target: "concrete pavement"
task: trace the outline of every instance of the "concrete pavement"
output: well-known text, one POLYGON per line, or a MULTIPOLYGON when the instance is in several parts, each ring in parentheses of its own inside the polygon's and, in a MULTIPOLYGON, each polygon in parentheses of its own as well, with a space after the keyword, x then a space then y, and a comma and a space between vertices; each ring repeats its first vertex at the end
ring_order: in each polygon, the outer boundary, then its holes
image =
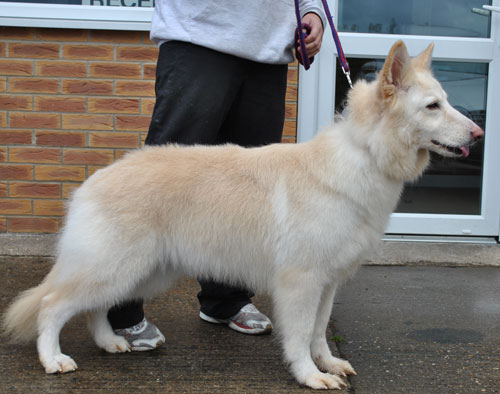
POLYGON ((340 291, 333 309, 333 320, 336 334, 345 341, 339 344, 340 353, 351 362, 359 375, 351 379, 354 394, 413 393, 417 394, 500 393, 500 268, 396 267, 378 267, 368 266, 361 269, 340 291))
MULTIPOLYGON (((333 309, 331 330, 328 334, 332 350, 338 350, 357 370, 358 376, 351 378, 351 388, 337 392, 362 394, 393 393, 439 394, 456 393, 500 393, 500 268, 378 267, 364 267, 340 290, 333 309)), ((47 376, 38 362, 35 345, 9 345, 3 338, 0 342, 0 393, 93 393, 108 392, 131 393, 295 393, 314 392, 298 385, 288 372, 282 361, 281 351, 275 335, 258 337, 244 336, 226 328, 202 322, 198 317, 197 284, 192 280, 184 280, 172 291, 146 303, 146 315, 161 328, 168 341, 158 351, 115 355, 106 353, 96 348, 87 332, 83 318, 76 318, 62 331, 61 344, 63 351, 73 356, 79 367, 78 372, 57 376, 47 376)), ((38 283, 50 267, 50 259, 35 257, 0 257, 0 313, 18 292, 38 283)), ((254 301, 262 311, 272 316, 269 299, 258 295, 254 301)))

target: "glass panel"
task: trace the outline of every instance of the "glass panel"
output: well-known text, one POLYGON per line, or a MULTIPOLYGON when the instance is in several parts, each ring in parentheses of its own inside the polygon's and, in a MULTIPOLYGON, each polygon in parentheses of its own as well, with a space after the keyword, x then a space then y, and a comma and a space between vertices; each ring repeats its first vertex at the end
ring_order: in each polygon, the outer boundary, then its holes
POLYGON ((492 5, 492 0, 357 0, 339 0, 339 20, 338 25, 340 31, 353 32, 391 34, 447 36, 464 37, 490 37, 490 13, 482 8, 482 5, 492 5))
MULTIPOLYGON (((406 186, 396 212, 415 213, 458 214, 476 215, 481 213, 481 198, 484 143, 478 143, 472 147, 469 158, 463 159, 447 159, 431 153, 432 159, 431 164, 422 178, 417 182, 406 186)), ((432 66, 434 74, 447 92, 450 104, 484 129, 485 124, 488 64, 482 63, 448 62, 433 62, 432 66)), ((370 59, 350 58, 349 63, 353 80, 361 79, 374 80, 377 72, 383 67, 384 59, 370 59)), ((341 69, 338 67, 336 85, 336 111, 341 113, 348 86, 341 69)))

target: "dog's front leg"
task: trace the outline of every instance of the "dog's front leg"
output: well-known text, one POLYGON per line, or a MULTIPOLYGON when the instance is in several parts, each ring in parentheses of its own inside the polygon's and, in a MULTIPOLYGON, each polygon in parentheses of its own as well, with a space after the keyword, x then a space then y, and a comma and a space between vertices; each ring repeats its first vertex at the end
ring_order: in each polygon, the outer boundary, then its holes
POLYGON ((339 389, 345 384, 342 379, 337 376, 328 373, 324 373, 319 370, 311 357, 310 346, 314 329, 316 315, 320 302, 322 293, 321 278, 317 278, 309 272, 299 272, 290 270, 280 274, 274 288, 273 297, 275 308, 275 321, 281 334, 285 360, 290 364, 291 371, 298 382, 315 389, 339 389))
POLYGON ((332 355, 326 339, 326 332, 333 305, 337 284, 334 283, 324 288, 317 314, 311 344, 311 354, 316 363, 321 370, 334 374, 344 376, 347 374, 356 374, 354 370, 348 361, 335 357, 332 355))

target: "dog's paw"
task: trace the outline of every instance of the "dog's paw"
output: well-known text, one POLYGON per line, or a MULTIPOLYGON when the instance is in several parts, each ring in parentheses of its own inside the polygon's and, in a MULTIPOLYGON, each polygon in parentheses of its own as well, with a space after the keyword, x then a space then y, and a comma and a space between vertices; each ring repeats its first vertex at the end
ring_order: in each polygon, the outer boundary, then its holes
POLYGON ((118 353, 131 352, 131 346, 127 340, 122 336, 114 335, 114 336, 104 343, 99 343, 99 346, 106 351, 110 353, 118 353))
POLYGON ((77 365, 74 360, 70 357, 66 355, 62 354, 58 354, 49 360, 41 360, 47 374, 62 373, 72 372, 77 369, 77 365))
POLYGON ((329 373, 342 376, 351 375, 356 375, 355 371, 349 362, 345 360, 331 356, 327 358, 317 357, 315 361, 319 368, 320 369, 329 373))
POLYGON ((306 377, 304 383, 305 385, 314 389, 340 389, 346 386, 346 383, 339 377, 328 373, 316 372, 306 377))

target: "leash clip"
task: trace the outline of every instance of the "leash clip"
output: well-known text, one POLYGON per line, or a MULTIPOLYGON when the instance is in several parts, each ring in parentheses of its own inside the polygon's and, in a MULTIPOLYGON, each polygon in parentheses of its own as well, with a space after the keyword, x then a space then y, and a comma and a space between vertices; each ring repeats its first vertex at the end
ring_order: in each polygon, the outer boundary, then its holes
POLYGON ((350 71, 346 71, 346 70, 342 65, 342 70, 346 78, 351 89, 353 88, 352 79, 351 81, 350 71))

